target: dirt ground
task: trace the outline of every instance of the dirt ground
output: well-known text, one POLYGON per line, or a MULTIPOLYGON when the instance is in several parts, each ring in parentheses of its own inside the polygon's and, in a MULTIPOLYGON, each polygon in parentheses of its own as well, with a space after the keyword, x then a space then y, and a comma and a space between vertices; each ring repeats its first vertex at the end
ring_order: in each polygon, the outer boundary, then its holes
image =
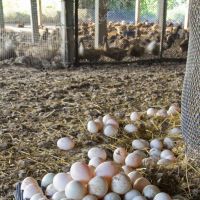
MULTIPOLYGON (((72 162, 79 160, 87 160, 87 150, 93 146, 97 145, 106 148, 108 155, 112 156, 112 151, 117 145, 124 144, 127 149, 131 149, 130 139, 125 136, 122 130, 125 123, 127 123, 129 114, 133 111, 145 111, 148 107, 167 108, 172 103, 181 101, 181 92, 183 81, 185 68, 185 64, 169 63, 163 63, 161 64, 156 64, 140 66, 136 64, 127 64, 115 66, 103 66, 84 67, 76 69, 51 71, 41 71, 31 68, 9 67, 0 68, 0 181, 0 199, 13 199, 12 194, 14 190, 15 183, 27 176, 32 176, 39 179, 47 172, 55 172, 68 171, 72 162), (109 113, 123 118, 120 123, 122 128, 119 137, 115 139, 110 139, 103 136, 93 136, 89 134, 86 129, 86 124, 89 119, 109 113), (56 146, 57 139, 63 136, 70 136, 75 140, 76 144, 75 148, 67 153, 59 150, 56 146)), ((144 173, 154 184, 158 174, 160 178, 157 183, 162 190, 168 192, 172 195, 180 195, 185 198, 177 197, 180 200, 185 199, 196 200, 200 200, 200 191, 199 187, 200 179, 200 171, 188 164, 185 164, 183 142, 178 142, 177 152, 179 159, 179 163, 170 168, 145 169, 144 173)), ((175 121, 170 121, 165 128, 161 127, 154 130, 154 134, 161 137, 163 129, 167 129, 176 126, 180 126, 179 119, 175 121)), ((146 138, 145 133, 141 127, 140 136, 146 138)))

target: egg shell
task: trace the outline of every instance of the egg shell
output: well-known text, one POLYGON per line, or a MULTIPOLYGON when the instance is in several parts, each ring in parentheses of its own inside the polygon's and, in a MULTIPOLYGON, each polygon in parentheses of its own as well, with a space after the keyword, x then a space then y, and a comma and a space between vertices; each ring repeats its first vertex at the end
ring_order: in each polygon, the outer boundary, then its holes
POLYGON ((40 193, 36 193, 38 194, 34 194, 31 198, 30 200, 37 200, 45 197, 44 194, 40 193))
POLYGON ((104 125, 102 119, 98 118, 99 119, 95 119, 94 121, 98 129, 98 132, 102 130, 104 125))
POLYGON ((147 157, 146 153, 142 150, 136 150, 132 152, 135 156, 136 154, 142 157, 142 158, 146 158, 147 157))
POLYGON ((133 189, 129 191, 124 195, 124 200, 131 200, 135 197, 138 196, 142 196, 140 192, 136 190, 133 189))
POLYGON ((153 185, 147 185, 143 190, 143 194, 147 199, 151 199, 152 200, 159 192, 160 194, 160 190, 157 186, 153 185))
POLYGON ((128 174, 128 175, 132 183, 133 185, 135 181, 140 178, 143 177, 142 174, 141 174, 137 171, 133 171, 128 174))
POLYGON ((96 196, 92 195, 88 195, 86 196, 81 200, 98 200, 96 196))
POLYGON ((176 127, 174 128, 169 130, 168 133, 171 135, 178 135, 182 133, 181 129, 176 127))
POLYGON ((146 178, 142 177, 137 179, 136 180, 133 185, 133 188, 141 192, 142 192, 144 188, 148 185, 152 185, 151 184, 146 178))
POLYGON ((118 194, 121 194, 122 195, 126 193, 130 190, 132 186, 130 178, 126 175, 122 173, 116 175, 112 178, 111 187, 112 191, 118 194))
POLYGON ((117 193, 111 192, 109 193, 106 195, 105 195, 103 200, 121 200, 121 198, 117 193))
POLYGON ((66 173, 59 173, 55 175, 53 179, 53 184, 56 190, 62 192, 60 191, 64 191, 67 184, 71 181, 72 181, 72 178, 70 174, 66 173))
POLYGON ((125 132, 129 133, 130 134, 135 133, 139 130, 138 129, 135 125, 131 124, 127 124, 124 128, 125 132))
POLYGON ((89 164, 87 165, 92 166, 96 168, 99 164, 100 165, 104 160, 101 158, 97 157, 93 157, 89 162, 89 164))
POLYGON ((87 191, 86 188, 81 182, 73 180, 74 181, 72 181, 68 184, 67 185, 65 189, 65 194, 67 198, 72 199, 80 200, 85 196, 87 191))
POLYGON ((162 192, 160 193, 159 193, 155 196, 153 200, 172 200, 172 198, 166 193, 162 192))
POLYGON ((148 200, 143 196, 137 196, 132 199, 133 200, 148 200))
POLYGON ((157 159, 155 159, 150 157, 148 158, 144 158, 142 161, 142 166, 148 168, 155 167, 157 163, 157 159))
POLYGON ((98 176, 97 176, 93 178, 89 181, 88 186, 89 195, 90 194, 97 196, 98 198, 102 198, 108 191, 108 184, 105 178, 98 176))
POLYGON ((23 193, 23 198, 25 199, 29 199, 34 195, 38 193, 41 193, 42 195, 42 191, 40 187, 39 189, 39 186, 34 184, 30 184, 26 186, 23 193))
POLYGON ((160 159, 161 151, 160 150, 156 148, 151 148, 153 149, 150 149, 149 153, 150 157, 151 157, 158 160, 160 159))
POLYGON ((138 112, 132 112, 130 116, 131 121, 135 122, 136 121, 140 120, 141 116, 138 112))
POLYGON ((71 138, 67 137, 62 137, 64 138, 60 138, 57 142, 57 147, 62 150, 66 150, 66 151, 74 148, 75 145, 71 138))
POLYGON ((108 180, 110 179, 119 172, 120 169, 119 168, 114 162, 110 161, 107 161, 102 163, 98 166, 97 167, 95 171, 96 176, 101 176, 107 178, 108 180))
POLYGON ((164 159, 160 159, 159 161, 158 159, 157 165, 169 165, 173 163, 173 161, 172 160, 164 159))
POLYGON ((174 153, 171 151, 166 149, 162 151, 160 157, 165 159, 167 156, 174 156, 174 153))
POLYGON ((149 148, 149 144, 143 140, 141 139, 136 139, 132 141, 132 145, 133 149, 140 150, 144 150, 148 148, 149 148))
POLYGON ((172 149, 175 145, 175 143, 173 139, 168 137, 164 138, 164 139, 163 143, 165 148, 170 149, 172 149))
POLYGON ((58 192, 54 193, 54 194, 51 199, 54 200, 59 200, 63 198, 66 198, 65 191, 61 191, 63 192, 58 192))
POLYGON ((48 197, 52 197, 54 193, 58 192, 57 191, 54 186, 55 185, 51 184, 49 185, 48 185, 45 191, 45 195, 48 197))
POLYGON ((147 116, 152 117, 156 115, 157 111, 157 110, 153 108, 149 108, 147 111, 147 116))
POLYGON ((119 127, 119 123, 114 119, 111 118, 107 120, 105 124, 106 126, 109 125, 110 125, 116 128, 117 130, 119 127))
POLYGON ((38 185, 37 181, 32 177, 27 177, 22 181, 21 186, 21 190, 24 190, 26 186, 30 184, 34 184, 38 185))
POLYGON ((108 119, 112 119, 112 116, 110 114, 106 114, 103 118, 102 120, 104 125, 105 125, 108 119))
POLYGON ((42 178, 41 185, 41 186, 45 188, 49 185, 53 183, 53 179, 55 175, 54 173, 48 173, 42 178))
POLYGON ((88 122, 87 125, 87 129, 90 133, 94 134, 98 133, 99 129, 97 128, 99 128, 97 123, 94 121, 92 120, 88 122))
POLYGON ((73 164, 72 165, 70 169, 70 172, 72 179, 83 182, 87 183, 92 177, 93 176, 90 169, 88 165, 83 162, 77 162, 73 164))
POLYGON ((142 160, 143 158, 137 154, 131 153, 129 154, 128 155, 125 160, 125 164, 130 167, 137 168, 141 166, 142 164, 142 160))
POLYGON ((127 155, 127 152, 125 148, 120 147, 116 149, 115 150, 113 154, 113 159, 116 163, 123 164, 125 163, 125 159, 127 155))
POLYGON ((155 148, 161 150, 163 149, 163 143, 158 139, 153 139, 150 143, 150 147, 153 148, 155 148))
POLYGON ((106 151, 103 149, 98 147, 95 147, 91 148, 88 152, 88 157, 91 159, 96 157, 100 158, 104 160, 106 160, 107 156, 106 151))
POLYGON ((123 172, 127 175, 134 170, 133 168, 125 165, 123 166, 122 167, 123 172))
POLYGON ((103 131, 104 135, 108 136, 109 137, 113 137, 117 135, 118 133, 118 129, 111 125, 107 125, 106 127, 105 125, 104 132, 103 131))

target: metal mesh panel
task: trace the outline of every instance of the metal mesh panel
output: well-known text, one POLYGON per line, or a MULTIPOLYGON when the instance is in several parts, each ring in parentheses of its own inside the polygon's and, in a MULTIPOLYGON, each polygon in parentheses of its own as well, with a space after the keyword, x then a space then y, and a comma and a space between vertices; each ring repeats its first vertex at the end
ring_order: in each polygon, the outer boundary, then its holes
POLYGON ((199 32, 200 28, 200 0, 192 0, 190 8, 190 38, 187 63, 186 72, 184 83, 182 102, 182 129, 187 145, 187 149, 188 155, 192 158, 198 158, 197 160, 199 163, 200 149, 200 53, 199 55, 200 49, 200 36, 199 32))

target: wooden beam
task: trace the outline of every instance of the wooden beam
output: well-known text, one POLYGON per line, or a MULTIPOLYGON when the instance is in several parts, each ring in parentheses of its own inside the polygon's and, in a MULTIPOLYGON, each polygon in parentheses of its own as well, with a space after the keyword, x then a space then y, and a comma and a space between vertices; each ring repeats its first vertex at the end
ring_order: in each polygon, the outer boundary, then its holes
POLYGON ((140 17, 141 5, 141 1, 140 0, 136 0, 135 5, 135 24, 136 26, 139 22, 140 24, 140 17))
POLYGON ((43 25, 42 16, 42 7, 41 0, 37 0, 38 10, 38 25, 41 26, 43 25))
POLYGON ((38 22, 37 5, 37 0, 30 0, 31 6, 31 20, 32 36, 32 42, 35 43, 39 41, 39 37, 40 37, 39 33, 38 22))
POLYGON ((107 36, 107 0, 95 0, 95 48, 99 48, 103 43, 103 38, 106 34, 107 36))
POLYGON ((75 49, 74 30, 74 18, 73 11, 74 1, 72 0, 62 0, 61 2, 62 6, 61 13, 61 23, 62 43, 61 48, 62 50, 63 62, 65 66, 70 66, 68 65, 74 64, 75 53, 75 49))
POLYGON ((0 28, 3 29, 4 29, 5 26, 4 21, 4 15, 3 8, 3 4, 2 0, 0 0, 0 28))
POLYGON ((185 16, 184 25, 184 29, 187 30, 188 30, 189 26, 189 10, 190 0, 187 0, 187 4, 185 16))

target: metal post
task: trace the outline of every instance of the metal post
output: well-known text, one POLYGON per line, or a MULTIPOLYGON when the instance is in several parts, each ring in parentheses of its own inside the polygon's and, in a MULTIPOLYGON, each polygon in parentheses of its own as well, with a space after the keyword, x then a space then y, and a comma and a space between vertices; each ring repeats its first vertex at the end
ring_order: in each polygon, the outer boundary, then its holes
POLYGON ((103 38, 107 33, 107 0, 95 0, 95 48, 99 48, 99 46, 103 44, 103 38))
POLYGON ((0 0, 0 28, 3 29, 4 29, 5 25, 4 24, 4 15, 3 8, 3 4, 2 0, 0 0))
POLYGON ((140 0, 136 0, 135 5, 135 25, 137 25, 140 21, 140 13, 141 5, 141 1, 140 0))
POLYGON ((79 0, 75 0, 75 21, 74 19, 75 23, 75 65, 78 66, 79 64, 79 57, 78 50, 79 46, 78 39, 78 30, 79 32, 78 27, 78 12, 79 4, 79 0))
POLYGON ((37 7, 37 0, 30 0, 31 6, 31 19, 32 35, 32 42, 35 43, 39 41, 39 37, 40 37, 39 33, 38 22, 37 7))
POLYGON ((41 26, 43 25, 42 18, 42 7, 41 0, 38 0, 37 4, 38 2, 38 25, 41 26))
POLYGON ((189 8, 190 0, 187 0, 187 4, 185 16, 184 27, 185 30, 188 30, 189 24, 189 8))
POLYGON ((75 45, 74 36, 74 18, 73 14, 74 8, 73 0, 62 0, 61 2, 62 6, 61 15, 61 25, 62 31, 61 29, 62 35, 62 51, 63 61, 65 66, 68 66, 74 63, 75 49, 74 50, 75 45))
POLYGON ((167 0, 160 0, 160 14, 159 19, 160 25, 159 23, 161 32, 160 43, 160 58, 162 58, 163 50, 163 46, 164 40, 166 29, 166 25, 167 9, 167 0))

